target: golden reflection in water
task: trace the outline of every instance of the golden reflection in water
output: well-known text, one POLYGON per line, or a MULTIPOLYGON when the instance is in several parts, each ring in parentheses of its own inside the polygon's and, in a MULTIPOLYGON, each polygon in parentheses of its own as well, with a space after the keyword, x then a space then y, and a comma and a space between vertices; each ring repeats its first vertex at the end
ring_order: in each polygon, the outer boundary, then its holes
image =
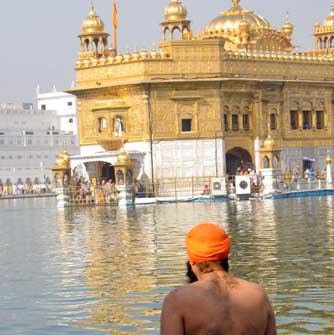
MULTIPOLYGON (((115 324, 119 327, 128 325, 129 311, 131 314, 132 305, 143 303, 145 293, 151 290, 157 286, 155 278, 152 274, 152 270, 156 268, 155 259, 156 261, 156 247, 153 233, 146 230, 140 222, 134 224, 129 223, 126 209, 112 209, 115 216, 109 221, 100 220, 103 216, 105 209, 97 208, 95 216, 91 218, 91 222, 89 233, 86 237, 86 244, 88 252, 86 264, 86 275, 88 286, 91 288, 90 293, 100 300, 98 303, 91 311, 91 319, 89 322, 102 325, 115 324), (131 294, 135 292, 141 292, 141 295, 131 294), (128 301, 129 305, 124 304, 124 301, 128 301)), ((145 320, 136 319, 136 326, 145 326, 145 320)), ((154 310, 148 309, 147 316, 156 314, 154 310)), ((153 226, 145 228, 154 229, 153 226)))

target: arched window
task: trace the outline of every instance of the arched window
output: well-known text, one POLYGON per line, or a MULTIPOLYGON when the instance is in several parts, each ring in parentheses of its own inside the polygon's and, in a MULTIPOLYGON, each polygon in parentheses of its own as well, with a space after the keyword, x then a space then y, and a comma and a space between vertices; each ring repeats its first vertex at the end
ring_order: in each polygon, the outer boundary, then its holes
POLYGON ((172 40, 180 40, 181 38, 181 33, 178 27, 174 27, 172 31, 172 40))
POLYGON ((276 130, 277 128, 277 120, 276 115, 275 113, 271 113, 270 116, 270 129, 272 130, 276 130))
POLYGON ((170 31, 168 27, 164 29, 164 31, 163 36, 164 40, 169 39, 170 31))
POLYGON ((119 136, 118 137, 122 136, 122 132, 124 131, 124 126, 122 118, 120 116, 116 116, 115 120, 114 121, 114 132, 115 136, 119 136))
POLYGON ((119 185, 124 185, 124 175, 122 171, 120 170, 118 170, 117 173, 117 181, 119 185))
POLYGON ((330 39, 330 48, 334 48, 334 37, 333 35, 330 39))
POLYGON ((90 51, 90 43, 89 39, 86 39, 84 42, 85 48, 83 49, 87 52, 90 51))
POLYGON ((232 130, 234 131, 238 131, 240 127, 239 122, 239 118, 240 108, 238 106, 234 106, 232 109, 232 130))
POLYGON ((322 44, 322 39, 320 38, 318 38, 318 48, 321 49, 322 49, 323 45, 322 44))
POLYGON ((273 163, 272 161, 273 165, 273 168, 276 169, 278 168, 278 157, 275 155, 273 158, 273 163))
POLYGON ((103 41, 103 50, 105 50, 108 45, 108 42, 107 38, 104 38, 103 41))
POLYGON ((126 185, 132 185, 132 173, 129 169, 126 174, 126 185))
POLYGON ((74 123, 73 122, 73 118, 70 118, 69 121, 70 124, 74 123))
POLYGON ((99 51, 99 40, 98 39, 94 39, 93 43, 94 47, 94 51, 96 52, 99 51))
POLYGON ((270 167, 270 160, 268 156, 264 156, 263 161, 263 168, 267 169, 268 168, 270 167))
POLYGON ((107 119, 103 117, 99 117, 101 118, 98 118, 98 129, 99 133, 102 133, 106 128, 107 130, 107 119))
POLYGON ((250 127, 249 124, 249 115, 248 113, 244 113, 243 116, 243 129, 247 131, 248 131, 250 127))
POLYGON ((224 124, 223 127, 225 131, 228 131, 229 129, 229 107, 225 105, 224 107, 223 114, 223 120, 224 124))
POLYGON ((323 44, 323 48, 326 49, 328 48, 328 37, 325 37, 324 40, 323 44))

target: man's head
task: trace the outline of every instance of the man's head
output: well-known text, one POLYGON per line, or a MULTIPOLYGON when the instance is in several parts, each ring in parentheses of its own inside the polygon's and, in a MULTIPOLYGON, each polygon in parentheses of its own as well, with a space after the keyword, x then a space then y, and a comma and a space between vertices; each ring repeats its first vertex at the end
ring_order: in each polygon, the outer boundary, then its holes
POLYGON ((215 224, 207 223, 201 223, 190 230, 186 238, 186 245, 189 261, 187 267, 187 275, 190 282, 196 281, 196 276, 192 269, 194 265, 201 272, 206 272, 210 268, 209 263, 216 262, 226 271, 228 271, 228 258, 231 248, 231 242, 229 237, 226 233, 224 229, 215 224))

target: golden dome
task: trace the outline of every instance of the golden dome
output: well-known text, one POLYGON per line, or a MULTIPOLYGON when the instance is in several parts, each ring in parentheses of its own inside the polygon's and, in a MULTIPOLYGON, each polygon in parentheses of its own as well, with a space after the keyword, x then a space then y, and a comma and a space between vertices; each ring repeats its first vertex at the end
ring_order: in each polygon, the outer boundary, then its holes
POLYGON ((104 24, 102 20, 96 15, 93 2, 91 2, 91 5, 89 14, 83 22, 82 26, 82 30, 84 34, 89 34, 99 32, 104 32, 104 24))
POLYGON ((334 25, 334 13, 332 14, 328 17, 327 18, 324 23, 324 27, 333 27, 334 25))
POLYGON ((265 141, 264 142, 264 148, 266 149, 270 149, 274 147, 275 146, 275 142, 273 138, 272 138, 270 134, 269 134, 265 141))
POLYGON ((64 148, 63 152, 58 155, 56 160, 55 167, 58 169, 69 169, 70 167, 70 157, 69 153, 68 153, 66 148, 66 144, 64 142, 64 148))
POLYGON ((59 159, 61 159, 63 163, 63 166, 68 168, 70 165, 70 157, 67 151, 65 151, 59 155, 59 159))
POLYGON ((181 1, 175 0, 170 0, 170 2, 167 7, 166 7, 164 12, 165 20, 168 21, 174 21, 185 20, 187 16, 187 10, 181 1))
POLYGON ((250 30, 268 29, 272 29, 270 23, 265 19, 257 15, 252 11, 247 10, 242 8, 239 4, 240 0, 232 0, 233 4, 232 8, 222 13, 217 17, 209 23, 204 32, 205 33, 210 36, 216 36, 227 37, 227 39, 229 34, 234 34, 238 35, 239 29, 240 31, 240 26, 244 28, 247 23, 250 30))
POLYGON ((283 34, 289 38, 291 38, 292 35, 294 30, 294 27, 289 21, 288 15, 287 15, 284 25, 282 26, 282 30, 283 34))
POLYGON ((131 161, 129 155, 125 150, 120 150, 122 151, 118 154, 117 158, 117 162, 116 165, 130 165, 131 163, 131 161))

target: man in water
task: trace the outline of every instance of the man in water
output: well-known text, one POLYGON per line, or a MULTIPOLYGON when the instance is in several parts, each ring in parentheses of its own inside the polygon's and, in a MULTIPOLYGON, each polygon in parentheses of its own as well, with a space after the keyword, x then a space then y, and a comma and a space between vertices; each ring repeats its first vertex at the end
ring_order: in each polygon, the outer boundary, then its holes
POLYGON ((228 273, 228 258, 231 246, 230 238, 222 228, 214 224, 203 223, 196 226, 187 234, 186 244, 189 261, 188 266, 188 276, 191 283, 174 290, 168 294, 164 301, 161 318, 161 335, 276 335, 275 316, 267 295, 262 287, 254 283, 237 278, 228 273))

